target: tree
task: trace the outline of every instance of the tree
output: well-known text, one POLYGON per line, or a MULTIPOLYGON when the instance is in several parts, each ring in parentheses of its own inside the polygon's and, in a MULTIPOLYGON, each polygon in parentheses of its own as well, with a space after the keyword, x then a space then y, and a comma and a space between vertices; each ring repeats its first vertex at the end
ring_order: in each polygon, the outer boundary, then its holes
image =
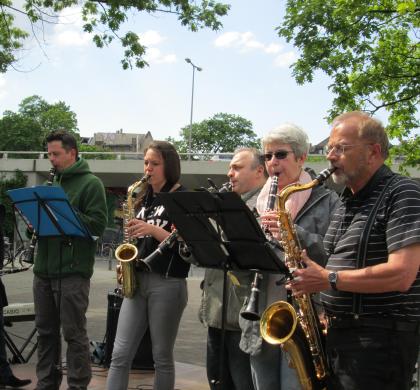
POLYGON ((108 148, 96 145, 93 145, 81 144, 78 146, 79 154, 82 154, 84 159, 106 160, 113 160, 117 157, 113 154, 103 154, 103 152, 110 152, 112 151, 108 148), (82 152, 97 152, 97 154, 86 154, 82 152))
MULTIPOLYGON (((232 152, 238 147, 259 147, 259 141, 252 129, 252 123, 248 120, 240 116, 224 113, 218 113, 211 118, 198 123, 193 123, 191 137, 191 153, 225 153, 232 152)), ((190 128, 189 125, 182 128, 180 132, 181 140, 176 140, 170 137, 168 139, 177 149, 181 153, 187 153, 189 144, 190 128)))
POLYGON ((420 93, 419 83, 420 71, 420 47, 418 41, 419 15, 420 9, 416 0, 386 0, 382 1, 350 0, 288 0, 284 20, 277 32, 300 50, 300 57, 292 67, 294 76, 299 85, 313 81, 315 71, 321 70, 334 80, 330 88, 336 96, 329 112, 329 120, 344 111, 361 110, 374 114, 381 110, 386 110, 389 116, 387 130, 391 141, 397 141, 400 145, 391 149, 394 155, 402 154, 406 157, 405 164, 415 165, 420 163, 420 136, 412 132, 420 126, 417 113, 420 93))
POLYGON ((124 69, 135 67, 142 68, 148 64, 143 57, 146 48, 139 42, 139 36, 131 30, 119 35, 120 30, 132 12, 146 12, 150 14, 163 13, 168 13, 176 15, 183 26, 187 26, 191 31, 196 31, 200 28, 207 27, 217 31, 221 26, 220 17, 225 16, 231 6, 212 0, 202 0, 200 5, 198 1, 186 0, 92 0, 24 0, 21 9, 10 0, 0 0, 0 72, 4 72, 16 61, 15 54, 18 49, 22 47, 24 39, 28 37, 29 33, 14 25, 15 20, 14 15, 26 15, 31 25, 31 32, 39 43, 41 41, 36 34, 37 29, 44 31, 44 24, 57 23, 60 11, 80 4, 82 8, 83 30, 93 35, 92 39, 98 48, 102 48, 109 45, 115 39, 119 40, 124 50, 124 54, 121 62, 124 69))
POLYGON ((78 137, 77 119, 75 113, 63 102, 59 102, 54 104, 50 104, 40 97, 36 95, 23 99, 19 106, 18 112, 5 111, 0 121, 0 150, 39 151, 44 149, 44 141, 47 134, 54 130, 63 129, 74 133, 78 137))
POLYGON ((27 176, 20 171, 16 169, 14 176, 6 178, 4 174, 0 176, 0 204, 4 205, 6 209, 6 215, 4 225, 4 232, 6 236, 13 240, 14 218, 14 211, 10 197, 7 195, 7 191, 13 189, 25 187, 27 182, 27 176))

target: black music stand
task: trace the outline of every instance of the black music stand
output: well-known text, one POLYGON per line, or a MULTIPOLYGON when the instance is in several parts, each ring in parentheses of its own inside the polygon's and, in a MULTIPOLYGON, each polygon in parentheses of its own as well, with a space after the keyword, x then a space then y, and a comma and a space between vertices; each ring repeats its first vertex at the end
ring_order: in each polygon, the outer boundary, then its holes
POLYGON ((196 192, 173 192, 171 193, 159 193, 158 196, 164 205, 181 237, 187 244, 191 252, 198 261, 200 266, 208 268, 224 268, 236 270, 255 270, 273 273, 280 273, 288 275, 288 269, 274 251, 252 212, 237 194, 232 192, 222 193, 196 192))
POLYGON ((224 367, 223 360, 224 331, 226 312, 226 291, 227 271, 232 270, 255 270, 273 273, 280 273, 290 276, 289 270, 275 253, 252 212, 237 194, 232 192, 220 193, 198 192, 173 192, 171 193, 159 193, 158 196, 166 209, 179 234, 186 243, 198 265, 202 267, 222 269, 224 273, 222 304, 222 334, 219 379, 218 388, 223 389, 223 383, 220 383, 224 367))
MULTIPOLYGON (((94 240, 88 229, 83 223, 71 205, 67 195, 61 187, 49 186, 34 186, 36 187, 21 188, 7 191, 7 193, 12 200, 14 206, 25 218, 32 226, 38 237, 62 237, 62 242, 60 247, 59 266, 59 278, 58 299, 58 316, 60 316, 61 292, 62 245, 70 244, 69 237, 76 236, 91 240, 94 240)), ((57 381, 61 381, 62 361, 61 356, 57 356, 57 381)), ((61 320, 59 317, 59 322, 61 325, 61 320)))

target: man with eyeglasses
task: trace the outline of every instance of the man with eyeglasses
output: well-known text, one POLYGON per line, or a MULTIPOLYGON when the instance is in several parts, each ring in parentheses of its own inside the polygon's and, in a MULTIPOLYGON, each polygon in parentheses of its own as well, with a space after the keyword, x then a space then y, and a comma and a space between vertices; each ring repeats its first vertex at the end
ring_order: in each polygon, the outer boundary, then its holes
MULTIPOLYGON (((276 241, 280 236, 277 210, 267 210, 267 202, 273 177, 278 176, 278 192, 288 185, 293 183, 308 184, 313 178, 309 172, 304 169, 309 147, 307 134, 299 127, 291 123, 285 123, 274 129, 262 138, 262 145, 266 168, 270 177, 258 196, 257 203, 257 209, 260 215, 262 225, 268 230, 276 241)), ((311 256, 322 265, 327 261, 323 247, 323 239, 329 224, 329 220, 337 206, 339 201, 336 194, 322 185, 314 188, 296 193, 291 196, 286 204, 287 210, 290 214, 302 247, 307 249, 311 256)), ((239 322, 242 330, 240 348, 250 354, 251 368, 255 390, 300 390, 301 386, 298 380, 296 371, 289 367, 289 362, 279 345, 271 345, 261 338, 259 321, 251 321, 240 318, 239 322)), ((271 274, 265 273, 261 282, 258 307, 261 315, 267 306, 276 301, 286 299, 286 291, 283 283, 278 283, 281 278, 278 274, 271 274)), ((284 252, 278 251, 279 257, 284 261, 284 252)))
POLYGON ((289 285, 294 294, 322 292, 321 297, 327 315, 328 327, 326 346, 332 372, 333 389, 357 390, 384 389, 409 390, 419 350, 420 338, 420 273, 420 187, 415 181, 394 173, 383 163, 388 156, 388 139, 381 122, 361 112, 351 112, 339 116, 334 120, 327 150, 327 158, 336 170, 333 175, 334 182, 346 185, 342 196, 343 204, 333 217, 324 241, 325 248, 329 258, 325 269, 303 255, 307 268, 294 271, 294 279, 289 285))

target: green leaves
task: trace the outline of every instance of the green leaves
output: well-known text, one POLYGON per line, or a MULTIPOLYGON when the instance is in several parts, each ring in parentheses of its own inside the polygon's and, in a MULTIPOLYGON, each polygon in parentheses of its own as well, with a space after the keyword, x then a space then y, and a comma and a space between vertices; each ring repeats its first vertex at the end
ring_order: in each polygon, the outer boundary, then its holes
POLYGON ((20 170, 16 170, 13 176, 8 176, 6 179, 5 175, 0 176, 0 204, 4 204, 6 211, 6 215, 3 228, 5 235, 9 237, 12 242, 13 238, 14 220, 15 219, 13 206, 11 200, 7 194, 8 190, 25 187, 27 182, 27 177, 20 170))
MULTIPOLYGON (((259 147, 259 140, 252 129, 252 123, 248 120, 240 116, 224 113, 219 113, 210 118, 198 123, 193 123, 191 137, 191 151, 194 153, 227 153, 232 152, 239 147, 259 147)), ((187 153, 188 149, 190 132, 190 126, 184 126, 180 132, 181 140, 177 141, 172 138, 168 138, 168 141, 174 143, 179 153, 187 153)))
POLYGON ((0 73, 4 73, 11 64, 16 61, 15 52, 22 47, 22 42, 29 34, 23 30, 14 26, 14 16, 7 12, 8 7, 12 5, 12 2, 8 0, 1 0, 0 3, 0 73))
POLYGON ((0 121, 0 150, 19 151, 32 150, 39 151, 44 149, 44 140, 46 135, 53 130, 64 129, 78 134, 76 114, 63 102, 59 102, 54 104, 50 104, 40 97, 36 95, 24 99, 21 103, 17 113, 6 111, 0 121))
POLYGON ((400 143, 399 152, 407 153, 405 164, 416 162, 414 147, 419 141, 419 136, 411 133, 420 126, 417 113, 420 94, 419 82, 420 70, 420 48, 418 43, 419 11, 414 0, 385 0, 380 2, 361 0, 287 0, 286 15, 281 26, 277 28, 278 34, 294 44, 301 54, 299 58, 292 68, 293 75, 299 84, 313 81, 316 70, 321 70, 331 77, 333 81, 330 87, 335 97, 327 118, 331 119, 339 113, 352 110, 363 110, 374 114, 381 110, 389 114, 387 130, 391 140, 400 143))
MULTIPOLYGON (((6 72, 7 68, 16 60, 14 52, 21 47, 25 39, 29 36, 28 32, 14 26, 14 13, 25 14, 31 24, 38 24, 42 32, 44 23, 57 22, 59 12, 67 8, 78 5, 82 6, 83 31, 93 34, 92 39, 98 48, 106 47, 116 40, 120 41, 123 48, 122 68, 126 69, 135 67, 142 68, 148 64, 144 59, 145 47, 139 43, 139 37, 134 31, 124 31, 120 35, 120 30, 133 12, 146 12, 152 14, 163 12, 176 15, 181 23, 192 31, 197 31, 202 28, 220 29, 222 25, 220 19, 230 10, 230 5, 211 0, 194 1, 190 0, 85 0, 81 1, 75 0, 25 0, 21 9, 16 5, 12 8, 12 0, 0 0, 0 52, 0 72, 6 72)), ((30 34, 35 34, 33 26, 30 34)))

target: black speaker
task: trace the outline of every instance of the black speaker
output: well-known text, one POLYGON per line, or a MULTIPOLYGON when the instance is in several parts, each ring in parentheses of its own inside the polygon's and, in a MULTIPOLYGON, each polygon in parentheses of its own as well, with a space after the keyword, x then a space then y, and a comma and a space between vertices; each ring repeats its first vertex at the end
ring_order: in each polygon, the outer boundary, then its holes
MULTIPOLYGON (((105 354, 104 363, 106 367, 109 367, 111 362, 112 352, 115 338, 120 310, 123 298, 118 294, 114 292, 108 292, 108 304, 106 328, 105 347, 105 354)), ((132 369, 150 370, 154 370, 150 332, 148 328, 139 346, 132 364, 132 369)))

